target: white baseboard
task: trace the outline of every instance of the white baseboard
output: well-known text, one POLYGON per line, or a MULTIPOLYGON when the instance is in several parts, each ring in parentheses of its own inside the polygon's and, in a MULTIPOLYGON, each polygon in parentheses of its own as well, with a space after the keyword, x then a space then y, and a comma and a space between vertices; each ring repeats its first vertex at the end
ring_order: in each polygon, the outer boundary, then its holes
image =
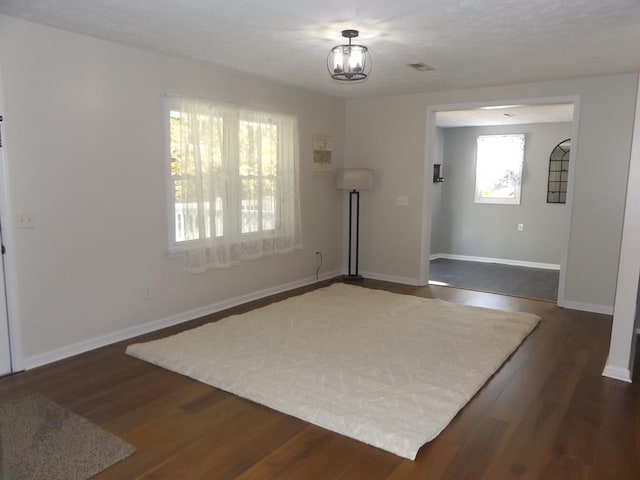
MULTIPOLYGON (((360 271, 359 273, 364 277, 371 279, 384 281, 415 286, 425 286, 421 283, 419 278, 404 277, 364 271, 360 271)), ((346 269, 342 274, 347 274, 346 269)))
POLYGON ((614 379, 619 380, 630 383, 632 382, 630 369, 626 368, 622 368, 613 366, 606 365, 601 375, 607 377, 614 379))
POLYGON ((430 260, 434 260, 440 258, 455 260, 460 260, 487 263, 495 263, 516 266, 545 269, 554 270, 560 270, 560 265, 547 263, 525 261, 499 258, 471 256, 463 255, 441 253, 438 253, 430 255, 430 260))
MULTIPOLYGON (((57 361, 98 348, 114 343, 192 320, 252 301, 315 283, 315 276, 280 285, 218 302, 181 313, 89 339, 84 341, 72 344, 24 359, 24 368, 27 370, 57 361)), ((326 272, 318 277, 320 281, 326 280, 341 275, 340 271, 326 272)))
POLYGON ((582 311, 601 314, 608 315, 613 315, 613 306, 589 304, 579 302, 569 301, 564 300, 558 302, 558 306, 569 309, 582 311))

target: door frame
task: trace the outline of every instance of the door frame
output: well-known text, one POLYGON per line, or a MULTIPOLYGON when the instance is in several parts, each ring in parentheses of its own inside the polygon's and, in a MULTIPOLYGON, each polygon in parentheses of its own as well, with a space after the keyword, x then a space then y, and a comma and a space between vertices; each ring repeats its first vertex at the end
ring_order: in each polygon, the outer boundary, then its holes
POLYGON ((523 98, 508 98, 497 100, 433 105, 427 106, 426 130, 426 141, 423 196, 422 235, 420 262, 420 282, 423 286, 428 284, 430 252, 431 248, 432 197, 433 191, 432 174, 435 155, 436 113, 442 111, 469 110, 488 106, 511 105, 538 105, 564 103, 572 103, 574 107, 571 131, 572 144, 571 151, 572 160, 569 164, 569 179, 567 189, 567 197, 563 239, 564 243, 562 250, 559 277, 557 305, 562 307, 566 306, 565 294, 567 265, 569 253, 570 236, 574 191, 575 167, 579 157, 578 147, 580 108, 580 95, 568 95, 564 96, 523 98))
MULTIPOLYGON (((0 253, 0 376, 12 373, 13 369, 12 360, 11 335, 8 318, 8 314, 5 283, 6 285, 6 280, 4 272, 4 252, 0 253)), ((3 111, 0 107, 0 164, 3 164, 3 145, 2 141, 3 125, 3 111)), ((2 223, 3 218, 0 213, 0 243, 4 250, 4 244, 2 241, 2 223)), ((1 184, 0 189, 4 186, 1 184)))
POLYGON ((11 363, 11 372, 13 373, 24 370, 24 365, 18 307, 17 272, 15 245, 15 224, 12 212, 9 189, 9 181, 8 152, 7 141, 10 122, 6 115, 4 96, 2 72, 2 65, 0 65, 0 113, 4 118, 2 125, 2 146, 0 150, 0 219, 2 219, 2 238, 6 251, 2 258, 4 268, 5 292, 11 363))

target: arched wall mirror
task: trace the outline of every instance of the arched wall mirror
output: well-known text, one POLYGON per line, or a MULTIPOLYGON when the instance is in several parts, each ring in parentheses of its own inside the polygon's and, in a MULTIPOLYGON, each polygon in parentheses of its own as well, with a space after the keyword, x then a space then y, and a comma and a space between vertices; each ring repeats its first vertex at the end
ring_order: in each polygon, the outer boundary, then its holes
POLYGON ((569 164, 571 145, 571 139, 566 139, 555 146, 551 153, 549 163, 548 191, 547 192, 547 203, 566 203, 567 190, 569 170, 569 164))

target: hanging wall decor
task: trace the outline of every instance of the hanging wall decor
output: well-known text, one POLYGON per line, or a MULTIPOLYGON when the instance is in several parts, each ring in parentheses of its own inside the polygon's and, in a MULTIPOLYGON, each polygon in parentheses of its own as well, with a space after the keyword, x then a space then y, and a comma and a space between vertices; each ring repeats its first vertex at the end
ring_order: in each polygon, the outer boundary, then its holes
POLYGON ((313 135, 313 175, 332 175, 332 159, 333 141, 331 135, 313 135))
POLYGON ((552 151, 550 156, 547 198, 547 203, 566 203, 568 181, 570 152, 571 148, 571 139, 566 139, 558 144, 552 151))

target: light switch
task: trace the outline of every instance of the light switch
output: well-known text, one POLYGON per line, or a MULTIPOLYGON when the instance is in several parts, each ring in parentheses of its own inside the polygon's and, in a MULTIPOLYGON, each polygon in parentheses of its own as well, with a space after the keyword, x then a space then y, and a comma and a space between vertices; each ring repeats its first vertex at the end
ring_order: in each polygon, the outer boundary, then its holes
POLYGON ((396 199, 396 205, 399 206, 408 206, 409 204, 409 198, 406 196, 397 196, 396 199))
POLYGON ((17 229, 35 229, 35 215, 32 213, 22 213, 17 216, 17 229))

